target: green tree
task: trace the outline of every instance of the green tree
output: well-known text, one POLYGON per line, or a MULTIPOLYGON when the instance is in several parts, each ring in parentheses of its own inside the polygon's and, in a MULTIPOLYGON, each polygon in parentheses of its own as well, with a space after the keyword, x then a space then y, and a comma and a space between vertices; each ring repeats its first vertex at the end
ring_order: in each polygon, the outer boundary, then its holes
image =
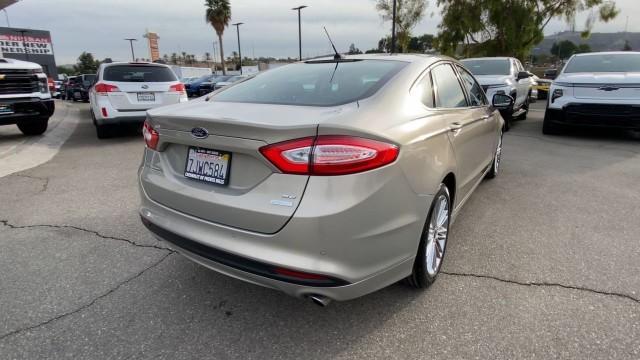
POLYGON ((176 54, 175 52, 171 54, 170 59, 171 63, 177 65, 178 63, 179 58, 177 54, 177 52, 176 54))
POLYGON ((77 62, 74 66, 74 72, 78 74, 89 74, 96 73, 97 69, 100 64, 100 62, 94 59, 93 55, 87 52, 83 52, 78 58, 77 62))
POLYGON ((415 37, 410 37, 409 48, 409 52, 424 53, 433 48, 434 36, 430 34, 425 34, 415 37))
POLYGON ((625 40, 625 43, 623 49, 622 47, 622 51, 631 51, 633 50, 628 40, 625 40))
POLYGON ((564 40, 558 43, 554 43, 550 51, 552 55, 554 55, 560 59, 566 59, 568 58, 577 52, 578 48, 572 41, 568 40, 564 40))
MULTIPOLYGON (((396 13, 396 20, 398 47, 397 52, 408 52, 411 38, 411 31, 424 16, 427 5, 427 0, 397 0, 396 13)), ((393 18, 393 4, 394 0, 377 0, 376 4, 376 8, 381 14, 382 19, 385 21, 391 21, 393 18)))
POLYGON ((442 21, 439 27, 437 46, 442 53, 454 54, 459 49, 467 56, 514 56, 524 59, 534 46, 543 40, 545 28, 552 19, 563 19, 572 24, 578 12, 589 11, 582 36, 587 37, 596 20, 607 22, 614 18, 619 12, 613 0, 438 0, 437 4, 442 12, 442 21))
POLYGON ((581 43, 583 44, 579 44, 577 48, 575 53, 587 53, 592 52, 591 46, 585 43, 581 43))
POLYGON ((356 45, 352 43, 351 45, 350 43, 348 54, 351 55, 362 54, 362 51, 355 46, 356 45))
POLYGON ((206 11, 205 16, 206 22, 212 26, 216 32, 219 41, 221 62, 223 74, 226 75, 226 71, 222 38, 225 28, 228 27, 231 17, 231 9, 229 0, 206 0, 205 3, 206 11))

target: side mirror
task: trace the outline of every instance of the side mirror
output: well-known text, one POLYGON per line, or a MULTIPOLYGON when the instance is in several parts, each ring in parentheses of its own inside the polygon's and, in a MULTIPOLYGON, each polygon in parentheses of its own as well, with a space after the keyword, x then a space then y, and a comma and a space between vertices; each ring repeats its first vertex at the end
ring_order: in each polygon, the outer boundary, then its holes
POLYGON ((524 79, 529 78, 531 75, 527 72, 523 71, 519 71, 517 75, 517 79, 518 81, 524 79))
POLYGON ((500 110, 505 110, 510 108, 512 107, 514 103, 514 99, 510 96, 505 94, 495 94, 493 97, 492 102, 492 106, 497 109, 500 110))

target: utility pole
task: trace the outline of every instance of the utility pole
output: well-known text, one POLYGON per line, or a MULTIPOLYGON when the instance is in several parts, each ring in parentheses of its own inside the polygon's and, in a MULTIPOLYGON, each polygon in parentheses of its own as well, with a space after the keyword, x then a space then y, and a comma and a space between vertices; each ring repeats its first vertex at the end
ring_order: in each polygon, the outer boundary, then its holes
POLYGON ((245 24, 241 22, 237 23, 231 25, 233 26, 236 26, 237 30, 238 49, 239 57, 239 61, 240 73, 242 76, 242 58, 241 49, 240 36, 239 29, 240 25, 241 25, 245 24))
POLYGON ((302 61, 302 56, 301 29, 301 10, 308 7, 309 6, 304 5, 291 9, 298 12, 299 41, 299 60, 302 61))
POLYGON ((137 41, 137 39, 133 38, 126 38, 123 40, 129 41, 130 43, 131 53, 132 57, 132 61, 135 61, 135 57, 133 45, 133 41, 137 41))
POLYGON ((392 28, 391 49, 391 53, 395 53, 396 51, 396 19, 397 3, 396 5, 397 0, 393 0, 392 21, 392 28))

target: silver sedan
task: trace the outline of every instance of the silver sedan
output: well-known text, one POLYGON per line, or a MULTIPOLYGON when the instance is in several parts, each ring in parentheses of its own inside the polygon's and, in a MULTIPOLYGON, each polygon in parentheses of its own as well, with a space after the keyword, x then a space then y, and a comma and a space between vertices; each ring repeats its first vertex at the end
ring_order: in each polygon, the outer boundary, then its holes
POLYGON ((141 197, 140 215, 144 224, 156 236, 192 260, 218 272, 324 305, 331 300, 346 300, 362 296, 403 279, 412 286, 423 289, 434 282, 443 264, 451 223, 480 181, 498 175, 502 148, 503 121, 497 109, 509 107, 514 102, 508 95, 496 95, 491 104, 472 75, 458 62, 447 57, 415 55, 362 55, 325 58, 292 64, 260 74, 248 80, 192 102, 150 110, 143 130, 146 146, 139 174, 141 197))

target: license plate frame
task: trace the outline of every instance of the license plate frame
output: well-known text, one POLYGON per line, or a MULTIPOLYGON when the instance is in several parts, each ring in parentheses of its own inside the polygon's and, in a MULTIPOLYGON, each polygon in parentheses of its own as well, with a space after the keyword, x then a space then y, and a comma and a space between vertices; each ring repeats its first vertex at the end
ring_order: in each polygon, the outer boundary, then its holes
POLYGON ((155 102, 155 93, 151 92, 137 92, 137 98, 138 102, 155 102))
POLYGON ((221 186, 228 186, 229 182, 232 157, 232 153, 226 151, 190 146, 187 151, 184 174, 186 178, 211 184, 221 186), (197 162, 199 156, 203 162, 201 167, 197 162), (223 164, 222 169, 214 166, 223 164))

